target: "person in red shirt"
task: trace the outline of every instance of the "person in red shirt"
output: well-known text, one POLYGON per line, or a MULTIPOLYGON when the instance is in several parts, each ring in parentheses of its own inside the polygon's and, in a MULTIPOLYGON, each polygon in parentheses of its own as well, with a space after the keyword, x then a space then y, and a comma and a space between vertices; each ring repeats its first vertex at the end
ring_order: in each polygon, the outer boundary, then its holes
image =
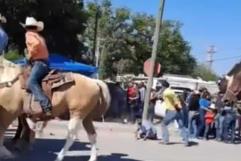
POLYGON ((139 94, 137 85, 133 82, 131 82, 128 84, 127 95, 128 102, 129 114, 129 120, 133 123, 135 123, 136 119, 136 113, 138 109, 136 108, 138 108, 138 104, 139 94))
POLYGON ((214 104, 211 104, 208 110, 205 115, 205 129, 204 136, 207 141, 209 139, 209 135, 213 132, 214 136, 215 134, 214 130, 215 126, 215 119, 217 112, 217 111, 214 104))

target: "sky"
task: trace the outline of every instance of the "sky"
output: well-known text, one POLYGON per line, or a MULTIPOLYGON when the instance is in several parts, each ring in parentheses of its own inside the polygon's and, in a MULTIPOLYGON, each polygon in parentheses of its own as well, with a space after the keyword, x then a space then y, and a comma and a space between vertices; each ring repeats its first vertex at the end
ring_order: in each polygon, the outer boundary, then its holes
MULTIPOLYGON (((164 14, 164 19, 179 20, 183 25, 181 31, 185 40, 188 41, 192 48, 191 53, 200 63, 205 63, 207 58, 207 50, 210 45, 214 45, 216 49, 216 52, 213 57, 214 61, 212 67, 212 68, 217 74, 222 75, 228 72, 233 66, 233 65, 241 60, 241 0, 172 0, 166 0, 164 14)), ((125 7, 129 9, 134 12, 142 12, 154 15, 156 15, 158 10, 160 0, 112 0, 113 7, 116 8, 121 7, 125 7)))

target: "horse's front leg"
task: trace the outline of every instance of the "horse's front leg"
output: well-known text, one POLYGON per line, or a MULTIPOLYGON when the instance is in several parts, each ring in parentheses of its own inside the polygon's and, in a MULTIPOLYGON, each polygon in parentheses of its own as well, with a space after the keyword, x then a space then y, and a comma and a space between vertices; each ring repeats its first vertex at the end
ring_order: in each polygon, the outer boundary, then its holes
POLYGON ((5 159, 14 158, 14 156, 4 145, 4 136, 5 132, 10 124, 11 124, 16 117, 10 114, 4 110, 0 110, 0 159, 5 159))
POLYGON ((30 119, 29 118, 25 118, 27 117, 23 115, 19 117, 19 123, 16 135, 15 134, 14 140, 16 137, 15 144, 16 142, 15 149, 20 151, 25 150, 30 148, 35 138, 35 131, 32 129, 35 123, 32 121, 26 121, 30 119))
POLYGON ((12 140, 14 143, 17 143, 21 136, 23 128, 21 121, 21 116, 19 116, 18 119, 18 125, 15 135, 12 140))
POLYGON ((63 160, 66 153, 72 145, 74 142, 77 136, 77 135, 79 124, 83 121, 77 117, 74 118, 71 118, 68 125, 68 132, 65 144, 64 146, 59 153, 55 161, 61 161, 63 160))
POLYGON ((4 136, 5 130, 1 129, 0 132, 0 159, 9 159, 14 158, 14 156, 3 144, 4 140, 4 136))

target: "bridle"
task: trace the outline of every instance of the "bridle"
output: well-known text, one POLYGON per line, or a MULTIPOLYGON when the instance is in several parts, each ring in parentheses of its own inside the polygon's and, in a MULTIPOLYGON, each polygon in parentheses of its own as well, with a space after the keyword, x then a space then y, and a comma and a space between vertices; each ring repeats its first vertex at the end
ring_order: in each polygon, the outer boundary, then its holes
POLYGON ((15 82, 17 82, 18 79, 19 81, 19 76, 23 74, 21 73, 17 75, 13 80, 0 83, 0 89, 3 88, 8 87, 8 88, 12 86, 15 82))
POLYGON ((229 89, 228 87, 227 91, 231 94, 236 97, 235 91, 234 93, 231 89, 229 89))

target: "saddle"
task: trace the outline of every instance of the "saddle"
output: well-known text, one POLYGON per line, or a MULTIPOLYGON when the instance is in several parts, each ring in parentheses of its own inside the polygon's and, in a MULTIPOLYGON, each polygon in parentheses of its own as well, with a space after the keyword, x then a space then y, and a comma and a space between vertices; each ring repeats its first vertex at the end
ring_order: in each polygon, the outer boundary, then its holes
MULTIPOLYGON (((46 96, 48 96, 50 100, 52 100, 52 96, 54 91, 55 91, 60 87, 67 84, 73 85, 74 84, 74 80, 71 74, 72 73, 63 73, 56 70, 51 70, 44 78, 41 83, 41 86, 46 96)), ((20 79, 21 87, 22 89, 26 90, 26 95, 24 98, 24 108, 23 106, 24 113, 32 115, 42 113, 42 109, 39 103, 36 101, 35 100, 31 92, 27 88, 27 81, 29 77, 31 70, 31 68, 29 67, 25 67, 22 74, 19 78, 20 79)))

